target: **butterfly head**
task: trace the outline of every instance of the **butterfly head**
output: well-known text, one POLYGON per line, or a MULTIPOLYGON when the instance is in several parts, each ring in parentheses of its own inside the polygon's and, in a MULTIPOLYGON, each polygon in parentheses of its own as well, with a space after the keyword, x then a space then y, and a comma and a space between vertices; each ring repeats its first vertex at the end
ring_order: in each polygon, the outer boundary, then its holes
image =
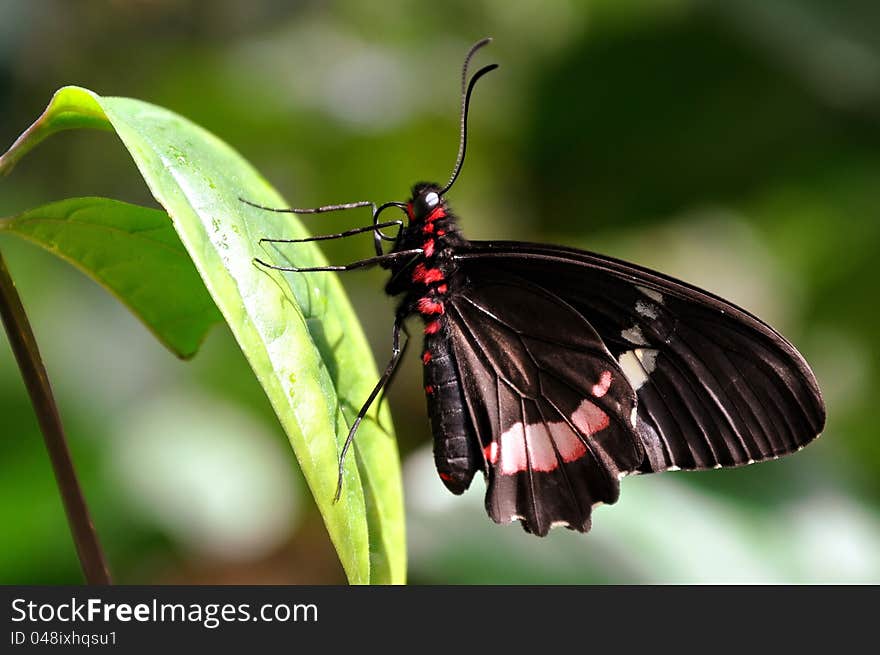
POLYGON ((439 208, 444 207, 446 203, 439 186, 432 183, 419 183, 414 186, 411 199, 407 205, 407 211, 411 222, 423 222, 433 213, 439 208))

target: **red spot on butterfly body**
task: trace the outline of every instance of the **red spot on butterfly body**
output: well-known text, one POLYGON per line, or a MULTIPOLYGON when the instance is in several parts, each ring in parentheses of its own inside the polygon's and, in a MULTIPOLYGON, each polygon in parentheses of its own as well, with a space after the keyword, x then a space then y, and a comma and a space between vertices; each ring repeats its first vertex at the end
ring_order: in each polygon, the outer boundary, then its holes
POLYGON ((427 335, 434 334, 439 332, 441 326, 439 320, 434 320, 427 324, 424 329, 424 333, 427 335))
POLYGON ((424 388, 425 393, 429 395, 433 394, 434 392, 434 387, 431 385, 426 385, 424 388))
POLYGON ((406 205, 406 209, 408 217, 410 221, 414 220, 413 207, 413 203, 409 201, 406 205))
POLYGON ((434 232, 434 224, 432 223, 426 223, 423 227, 422 229, 424 234, 429 234, 434 232))
POLYGON ((430 238, 425 241, 423 247, 424 255, 427 257, 432 257, 434 253, 435 245, 434 239, 430 238))
POLYGON ((439 476, 441 480, 448 482, 452 480, 452 477, 448 474, 443 472, 439 472, 439 476))
POLYGON ((443 303, 439 302, 427 297, 424 297, 418 300, 417 307, 419 312, 424 315, 439 314, 443 314, 445 310, 443 303))
POLYGON ((436 289, 437 293, 441 294, 445 294, 447 292, 448 288, 446 284, 440 284, 436 289))
POLYGON ((441 205, 431 211, 425 219, 429 223, 446 216, 445 208, 441 205))
POLYGON ((427 285, 440 281, 444 279, 443 271, 438 268, 426 268, 421 262, 413 268, 412 279, 413 281, 423 283, 427 285))
POLYGON ((440 229, 435 233, 439 236, 444 236, 446 233, 446 231, 441 229, 440 229))
POLYGON ((612 375, 610 371, 606 370, 601 373, 599 382, 592 386, 591 392, 593 396, 599 398, 604 396, 608 391, 610 387, 612 379, 612 375))
POLYGON ((431 361, 432 357, 431 352, 427 350, 423 353, 422 358, 423 364, 427 364, 431 361))

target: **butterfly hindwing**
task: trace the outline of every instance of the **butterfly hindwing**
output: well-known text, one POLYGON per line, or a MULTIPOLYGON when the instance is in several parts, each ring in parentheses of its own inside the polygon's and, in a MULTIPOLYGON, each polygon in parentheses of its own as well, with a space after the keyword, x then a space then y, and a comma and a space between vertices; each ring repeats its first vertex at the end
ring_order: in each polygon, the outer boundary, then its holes
POLYGON ((449 333, 468 411, 480 443, 488 476, 487 511, 497 523, 519 519, 528 531, 542 535, 558 523, 583 531, 589 530, 592 506, 599 502, 612 503, 619 497, 619 474, 634 470, 644 457, 633 428, 635 396, 621 369, 588 322, 564 301, 518 277, 470 279, 464 290, 450 299, 446 307, 449 333))
POLYGON ((577 250, 532 244, 471 242, 457 257, 463 273, 473 280, 511 277, 525 279, 568 304, 594 328, 638 395, 636 432, 646 457, 637 467, 644 472, 678 469, 700 469, 739 465, 774 458, 797 450, 816 437, 824 427, 825 409, 815 378, 798 351, 777 332, 757 318, 721 298, 658 273, 617 260, 577 250))

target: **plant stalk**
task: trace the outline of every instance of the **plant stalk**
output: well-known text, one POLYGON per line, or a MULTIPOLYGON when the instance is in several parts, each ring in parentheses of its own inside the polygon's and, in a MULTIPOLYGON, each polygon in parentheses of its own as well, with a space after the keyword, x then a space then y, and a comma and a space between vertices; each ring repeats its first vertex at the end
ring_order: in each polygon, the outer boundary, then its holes
POLYGON ((0 254, 0 313, 14 354, 21 372, 39 423, 54 472, 85 579, 90 584, 111 584, 111 577, 75 471, 60 417, 34 335, 19 296, 1 253, 0 254))

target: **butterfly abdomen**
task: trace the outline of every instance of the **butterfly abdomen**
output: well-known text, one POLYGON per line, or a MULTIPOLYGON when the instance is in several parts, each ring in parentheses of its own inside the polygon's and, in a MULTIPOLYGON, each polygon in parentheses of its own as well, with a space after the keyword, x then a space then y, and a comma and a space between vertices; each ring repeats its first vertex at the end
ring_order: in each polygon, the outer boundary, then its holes
POLYGON ((449 490, 458 495, 467 489, 476 471, 482 469, 482 457, 475 447, 479 442, 471 426, 469 418, 466 413, 462 387, 448 339, 438 333, 425 336, 425 349, 423 354, 424 380, 428 411, 434 438, 434 457, 439 476, 449 490))

